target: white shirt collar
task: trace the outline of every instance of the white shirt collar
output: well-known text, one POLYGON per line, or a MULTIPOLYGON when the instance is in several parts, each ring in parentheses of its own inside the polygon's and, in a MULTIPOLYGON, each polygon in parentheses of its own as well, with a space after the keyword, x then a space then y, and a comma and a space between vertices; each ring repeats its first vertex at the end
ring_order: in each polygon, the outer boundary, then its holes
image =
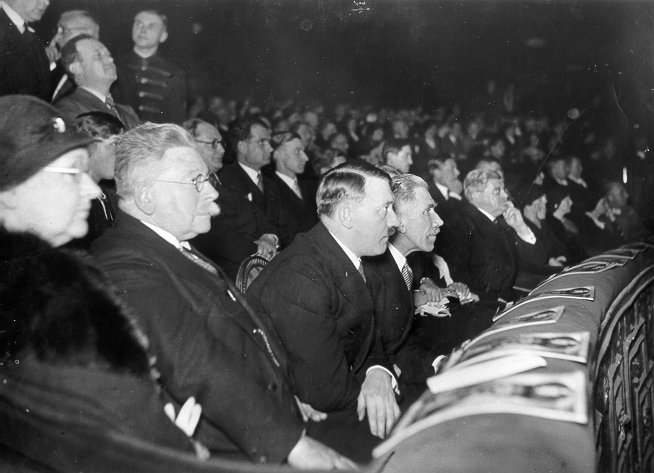
POLYGON ((294 185, 297 181, 297 178, 292 178, 286 175, 281 173, 278 171, 276 171, 276 175, 286 184, 287 184, 289 188, 293 189, 294 185))
POLYGON ((330 231, 330 234, 345 253, 351 261, 355 268, 359 268, 361 264, 361 259, 357 256, 343 243, 330 231))
POLYGON ((187 242, 181 242, 173 235, 169 232, 147 222, 140 220, 143 224, 149 228, 159 236, 179 250, 184 249, 190 250, 190 244, 187 242))
POLYGON ((567 181, 568 180, 564 178, 562 179, 555 178, 555 180, 559 185, 566 186, 568 185, 567 181))
POLYGON ((246 173, 255 184, 258 185, 258 176, 260 173, 260 171, 257 171, 239 162, 238 163, 238 164, 246 173))
POLYGON ((445 186, 437 182, 435 182, 435 185, 436 187, 440 192, 447 201, 449 198, 449 189, 445 186))
POLYGON ((475 207, 490 220, 495 223, 496 217, 494 217, 489 213, 482 209, 478 207, 475 207))
POLYGON ((26 27, 26 23, 24 19, 12 8, 6 3, 3 1, 0 2, 0 6, 5 12, 9 18, 14 24, 20 32, 21 34, 25 32, 26 27))
POLYGON ((402 271, 402 269, 406 263, 406 259, 398 249, 391 244, 389 242, 388 247, 393 258, 400 271, 402 271))
POLYGON ((80 86, 80 87, 98 98, 104 103, 106 102, 106 96, 98 91, 94 89, 92 89, 86 86, 80 86))

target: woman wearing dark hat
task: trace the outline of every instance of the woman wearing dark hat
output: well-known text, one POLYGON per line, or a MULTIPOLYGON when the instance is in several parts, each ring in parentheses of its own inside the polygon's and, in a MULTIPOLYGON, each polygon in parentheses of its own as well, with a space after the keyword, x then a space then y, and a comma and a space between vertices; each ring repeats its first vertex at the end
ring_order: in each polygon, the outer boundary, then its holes
POLYGON ((139 442, 193 452, 188 437, 167 418, 152 375, 144 341, 125 315, 97 269, 84 259, 56 248, 85 234, 91 199, 98 195, 99 189, 87 174, 88 146, 94 139, 77 132, 63 120, 55 108, 32 96, 0 96, 0 426, 0 471, 11 461, 34 462, 62 471, 143 471, 131 466, 133 460, 120 446, 139 442))

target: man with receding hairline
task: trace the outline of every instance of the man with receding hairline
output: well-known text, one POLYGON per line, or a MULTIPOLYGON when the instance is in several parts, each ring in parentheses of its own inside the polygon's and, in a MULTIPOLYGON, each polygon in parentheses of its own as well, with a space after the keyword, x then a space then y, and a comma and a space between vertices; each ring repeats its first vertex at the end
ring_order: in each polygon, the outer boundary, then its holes
POLYGON ((337 167, 322 176, 316 198, 320 222, 307 233, 297 235, 292 243, 270 262, 248 289, 247 296, 256 309, 269 315, 289 355, 291 374, 300 400, 327 414, 327 421, 349 426, 351 435, 360 434, 356 441, 347 436, 325 439, 326 443, 358 461, 369 459, 374 437, 385 438, 399 416, 399 409, 395 399, 394 388, 397 384, 387 355, 380 341, 373 312, 379 281, 374 270, 369 272, 360 257, 382 254, 386 249, 389 237, 398 221, 393 209, 393 198, 388 174, 366 163, 350 162, 337 167))

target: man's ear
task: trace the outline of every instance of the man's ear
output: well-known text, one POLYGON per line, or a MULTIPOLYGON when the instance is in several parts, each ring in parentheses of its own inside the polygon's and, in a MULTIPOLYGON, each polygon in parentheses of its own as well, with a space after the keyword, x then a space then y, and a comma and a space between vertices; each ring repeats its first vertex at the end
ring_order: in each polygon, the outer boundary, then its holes
POLYGON ((403 234, 406 233, 406 227, 402 218, 398 216, 399 225, 396 227, 396 231, 403 234))
POLYGON ((246 154, 246 151, 247 143, 244 139, 243 141, 239 141, 237 144, 237 148, 238 152, 242 154, 246 154))
POLYGON ((136 185, 134 193, 134 202, 138 209, 142 212, 147 215, 152 215, 155 210, 154 202, 152 198, 152 194, 153 190, 151 182, 141 182, 136 185))
POLYGON ((336 212, 338 220, 344 228, 350 229, 354 226, 353 217, 353 212, 350 203, 343 203, 337 207, 336 212))
POLYGON ((82 70, 79 61, 74 61, 69 65, 69 69, 70 71, 73 75, 73 79, 75 79, 81 74, 82 70))
POLYGON ((159 42, 160 44, 163 43, 167 40, 168 36, 168 34, 167 30, 164 30, 164 31, 161 35, 159 39, 159 42))

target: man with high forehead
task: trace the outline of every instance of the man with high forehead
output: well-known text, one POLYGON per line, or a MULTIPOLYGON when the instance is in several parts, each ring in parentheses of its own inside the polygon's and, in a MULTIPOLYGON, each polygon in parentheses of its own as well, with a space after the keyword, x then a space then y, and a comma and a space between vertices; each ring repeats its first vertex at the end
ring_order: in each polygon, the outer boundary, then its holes
POLYGON ((83 34, 89 35, 95 39, 99 39, 100 28, 99 25, 91 13, 85 10, 69 10, 62 13, 59 19, 57 33, 48 46, 48 54, 53 60, 57 60, 56 66, 52 73, 55 85, 51 102, 54 102, 72 91, 74 84, 67 74, 60 60, 61 54, 60 52, 68 41, 77 36, 83 34))
POLYGON ((62 49, 61 62, 68 75, 75 83, 77 87, 73 92, 58 99, 54 104, 59 109, 72 121, 81 114, 91 112, 103 112, 111 114, 122 122, 126 129, 130 129, 139 124, 139 120, 132 108, 126 105, 115 103, 109 89, 117 77, 116 68, 111 53, 100 41, 87 34, 82 34, 71 38, 62 49))
POLYGON ((183 127, 192 134, 196 145, 196 149, 207 165, 210 173, 214 173, 223 168, 223 158, 225 153, 224 142, 221 134, 216 127, 205 121, 198 118, 194 118, 184 122, 183 127))
POLYGON ((115 174, 120 210, 115 227, 98 239, 92 249, 99 264, 112 281, 148 338, 152 355, 156 356, 155 366, 161 374, 161 382, 178 408, 182 400, 192 397, 203 407, 196 438, 214 454, 228 458, 245 458, 257 463, 288 463, 294 467, 327 469, 353 466, 351 462, 308 436, 288 379, 286 355, 267 319, 254 312, 219 267, 212 265, 187 242, 194 237, 209 230, 211 218, 220 211, 215 202, 217 192, 208 181, 208 168, 196 150, 191 136, 178 125, 147 123, 125 133, 117 144, 115 174))
POLYGON ((469 172, 464 181, 464 191, 466 202, 461 207, 460 211, 451 215, 442 228, 437 247, 438 253, 444 257, 449 266, 453 280, 466 283, 472 291, 481 297, 480 304, 493 308, 503 307, 505 302, 515 299, 513 288, 518 272, 518 254, 526 259, 539 259, 538 253, 542 247, 536 244, 536 238, 524 221, 520 212, 509 200, 501 175, 494 171, 477 169, 469 172))
POLYGON ((119 100, 132 106, 142 120, 158 123, 175 123, 180 124, 186 119, 186 110, 187 88, 185 72, 180 68, 159 54, 159 46, 167 40, 169 34, 166 15, 156 10, 144 10, 136 14, 132 28, 133 49, 128 54, 117 59, 119 79, 114 90, 119 100))
POLYGON ((320 182, 316 198, 320 222, 307 233, 297 235, 292 244, 271 261, 249 288, 247 294, 255 308, 269 315, 289 355, 291 374, 300 400, 327 414, 327 422, 348 425, 351 436, 362 434, 356 441, 346 436, 324 440, 346 445, 349 450, 340 450, 357 460, 365 460, 376 438, 385 438, 400 415, 394 392, 396 381, 391 373, 392 367, 379 339, 373 314, 374 300, 380 283, 373 270, 369 273, 360 257, 377 255, 386 251, 389 236, 398 221, 393 209, 393 196, 388 175, 366 163, 346 163, 324 174, 320 182), (367 415, 368 423, 362 422, 367 415))
POLYGON ((0 95, 13 94, 23 94, 34 95, 48 102, 52 88, 49 65, 50 61, 47 55, 43 42, 35 35, 34 30, 27 24, 39 21, 45 12, 49 4, 49 0, 5 0, 0 2, 0 95))

